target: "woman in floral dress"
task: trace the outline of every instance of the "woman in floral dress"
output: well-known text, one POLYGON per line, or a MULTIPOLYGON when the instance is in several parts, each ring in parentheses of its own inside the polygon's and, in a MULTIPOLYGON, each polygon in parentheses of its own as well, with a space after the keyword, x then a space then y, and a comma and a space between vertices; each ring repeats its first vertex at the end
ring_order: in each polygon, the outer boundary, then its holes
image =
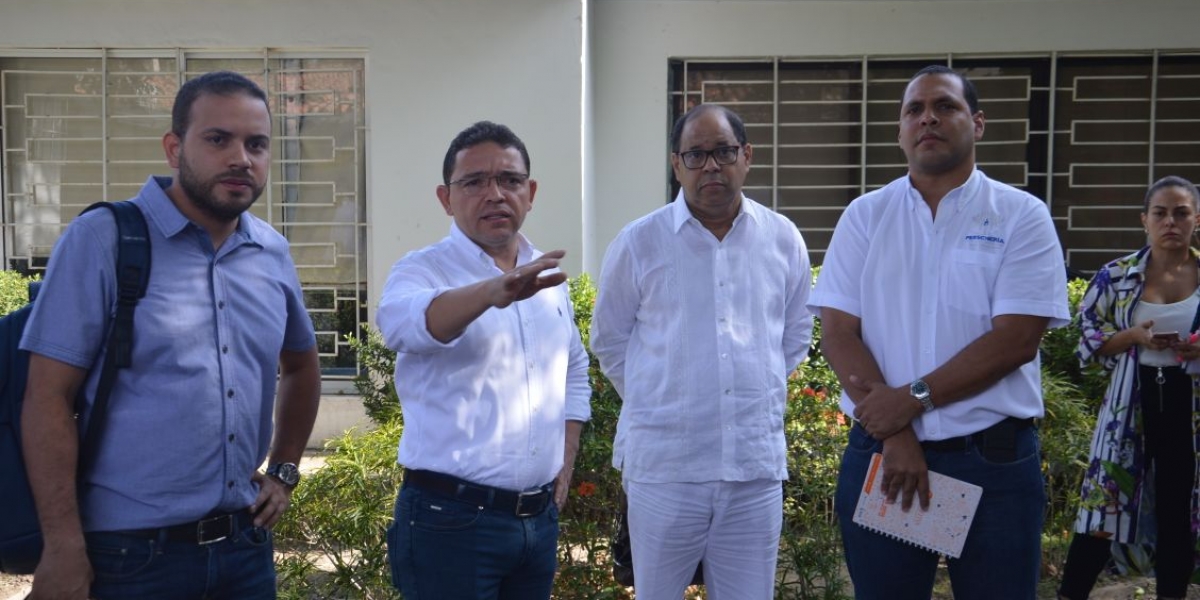
POLYGON ((1058 597, 1073 600, 1085 599, 1115 547, 1128 551, 1154 547, 1158 598, 1184 598, 1194 565, 1197 515, 1197 410, 1200 399, 1200 335, 1200 254, 1189 246, 1200 215, 1200 195, 1194 185, 1179 177, 1167 177, 1152 184, 1147 193, 1141 218, 1149 245, 1102 267, 1093 278, 1081 304, 1082 335, 1077 353, 1082 361, 1095 361, 1111 372, 1091 445, 1090 460, 1082 486, 1082 501, 1058 597))

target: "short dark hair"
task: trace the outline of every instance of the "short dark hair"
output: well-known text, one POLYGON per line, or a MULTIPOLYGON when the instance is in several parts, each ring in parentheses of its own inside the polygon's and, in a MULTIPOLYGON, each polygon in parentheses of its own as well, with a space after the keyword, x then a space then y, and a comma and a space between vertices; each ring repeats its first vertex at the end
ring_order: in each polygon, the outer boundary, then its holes
POLYGON ((745 126, 743 120, 736 112, 722 105, 705 103, 694 107, 676 120, 671 135, 671 152, 679 152, 682 134, 686 125, 704 112, 717 111, 723 114, 731 128, 739 144, 744 147, 747 143, 747 138, 745 126))
POLYGON ((270 113, 270 107, 266 93, 255 83, 243 75, 229 71, 217 71, 204 74, 185 82, 176 95, 172 111, 172 121, 171 130, 176 136, 183 138, 190 124, 190 110, 197 99, 204 94, 211 94, 223 96, 231 96, 237 94, 244 94, 262 101, 270 113))
POLYGON ((1200 192, 1194 184, 1188 180, 1178 176, 1170 175, 1162 178, 1153 183, 1148 189, 1145 196, 1144 203, 1143 212, 1148 212, 1151 198, 1155 194, 1162 189, 1170 187, 1177 187, 1182 189, 1190 195, 1193 199, 1194 209, 1200 210, 1200 192))
POLYGON ((526 174, 530 172, 531 161, 524 142, 507 126, 489 121, 479 121, 464 129, 452 140, 444 158, 443 169, 443 181, 448 186, 455 166, 457 154, 462 150, 487 142, 495 143, 503 148, 517 148, 525 164, 526 174))
POLYGON ((951 75, 959 78, 963 88, 964 97, 972 115, 979 112, 979 103, 978 94, 975 86, 965 74, 943 65, 935 65, 927 66, 919 70, 910 78, 909 83, 924 75, 951 75))

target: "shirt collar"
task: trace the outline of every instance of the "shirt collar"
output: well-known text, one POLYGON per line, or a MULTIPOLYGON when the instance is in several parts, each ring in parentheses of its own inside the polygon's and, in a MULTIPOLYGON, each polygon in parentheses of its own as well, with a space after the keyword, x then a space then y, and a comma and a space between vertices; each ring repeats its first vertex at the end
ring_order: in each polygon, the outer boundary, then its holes
MULTIPOLYGON (((678 233, 687 221, 694 218, 689 209, 682 189, 681 188, 675 199, 671 204, 671 223, 673 232, 678 233)), ((760 223, 761 217, 758 213, 758 207, 742 193, 740 205, 739 213, 734 220, 735 224, 745 214, 756 224, 760 223)))
MULTIPOLYGON (((1139 279, 1144 278, 1144 272, 1149 261, 1151 246, 1145 245, 1134 254, 1134 258, 1129 265, 1126 272, 1127 276, 1135 276, 1139 279)), ((1200 250, 1194 247, 1189 249, 1192 258, 1197 262, 1197 266, 1200 267, 1200 250)))
MULTIPOLYGON (((489 255, 477 244, 473 241, 458 227, 456 222, 451 220, 449 239, 453 248, 481 264, 491 268, 497 268, 494 259, 489 255)), ((523 264, 533 259, 534 247, 522 233, 518 232, 517 236, 518 244, 517 265, 523 264)))
MULTIPOLYGON (((150 176, 138 195, 146 201, 141 205, 160 232, 165 238, 170 238, 185 230, 192 223, 175 205, 165 191, 172 185, 173 178, 165 176, 150 176)), ((249 219, 239 217, 236 229, 231 238, 238 238, 243 242, 257 244, 249 224, 249 219)))
MULTIPOLYGON (((982 184, 983 175, 979 169, 975 168, 965 182, 961 185, 947 193, 939 204, 939 210, 943 207, 951 207, 957 212, 965 210, 972 200, 977 196, 977 192, 982 184)), ((911 178, 907 175, 903 178, 906 195, 910 200, 909 209, 914 211, 924 200, 920 192, 912 185, 911 178)))

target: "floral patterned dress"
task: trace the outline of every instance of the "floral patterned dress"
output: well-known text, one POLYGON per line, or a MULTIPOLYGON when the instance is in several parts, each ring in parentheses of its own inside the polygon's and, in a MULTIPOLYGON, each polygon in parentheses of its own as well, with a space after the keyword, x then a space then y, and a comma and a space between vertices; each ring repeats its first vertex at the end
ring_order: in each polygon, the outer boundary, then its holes
MULTIPOLYGON (((1141 396, 1138 382, 1139 346, 1135 345, 1122 354, 1101 357, 1096 350, 1115 333, 1134 325, 1133 313, 1144 288, 1144 271, 1149 258, 1149 246, 1135 253, 1116 260, 1104 266, 1091 281, 1080 306, 1082 336, 1076 353, 1082 363, 1094 361, 1110 372, 1110 381, 1104 397, 1091 443, 1089 463, 1082 486, 1082 502, 1075 526, 1076 532, 1096 534, 1122 544, 1152 545, 1156 537, 1153 513, 1153 474, 1144 468, 1142 435, 1141 396)), ((1197 416, 1200 412, 1200 378, 1193 374, 1193 448, 1200 448, 1200 438, 1197 434, 1197 416)), ((1192 499, 1192 530, 1196 530, 1200 498, 1194 489, 1192 499)), ((1194 482, 1200 480, 1200 462, 1198 458, 1194 482)), ((1193 248, 1192 253, 1200 265, 1200 254, 1193 248)))

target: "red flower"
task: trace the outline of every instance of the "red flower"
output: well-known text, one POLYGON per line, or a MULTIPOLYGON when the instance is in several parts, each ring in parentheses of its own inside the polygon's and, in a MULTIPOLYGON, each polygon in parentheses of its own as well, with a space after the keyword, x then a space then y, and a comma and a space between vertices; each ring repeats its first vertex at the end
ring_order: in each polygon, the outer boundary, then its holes
POLYGON ((576 490, 579 496, 584 497, 590 496, 594 494, 597 486, 594 483, 585 481, 580 483, 577 487, 576 490))

